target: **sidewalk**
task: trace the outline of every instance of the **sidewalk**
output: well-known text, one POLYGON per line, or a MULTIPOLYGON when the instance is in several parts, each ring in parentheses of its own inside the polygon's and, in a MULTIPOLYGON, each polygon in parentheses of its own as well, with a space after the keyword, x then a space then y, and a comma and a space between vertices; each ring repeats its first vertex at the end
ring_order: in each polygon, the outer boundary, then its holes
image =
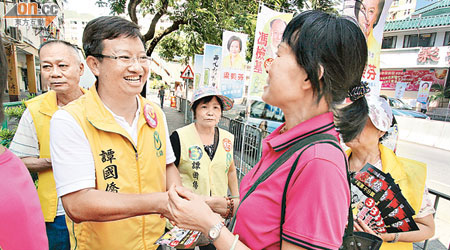
MULTIPOLYGON (((170 100, 166 99, 164 101, 164 106, 163 110, 165 114, 168 125, 169 133, 170 134, 177 129, 186 125, 184 122, 184 113, 178 111, 174 108, 170 108, 170 100)), ((155 92, 150 91, 147 95, 147 99, 159 105, 160 105, 160 101, 158 97, 157 98, 157 93, 155 92)))

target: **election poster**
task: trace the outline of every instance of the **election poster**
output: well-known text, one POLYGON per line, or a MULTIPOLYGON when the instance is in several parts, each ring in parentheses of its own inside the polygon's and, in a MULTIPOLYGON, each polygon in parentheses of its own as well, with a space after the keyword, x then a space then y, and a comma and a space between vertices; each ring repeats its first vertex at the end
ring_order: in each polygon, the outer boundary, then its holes
POLYGON ((397 82, 395 90, 395 98, 400 99, 402 98, 404 94, 408 84, 407 82, 397 82))
POLYGON ((245 79, 245 68, 247 64, 245 59, 245 55, 247 39, 247 34, 239 33, 228 31, 223 31, 222 54, 222 65, 220 87, 221 93, 226 96, 230 98, 241 98, 243 95, 243 91, 245 79))
POLYGON ((276 54, 278 47, 281 42, 283 33, 286 27, 288 22, 292 19, 293 15, 292 13, 285 13, 277 12, 263 5, 262 5, 258 14, 255 35, 254 47, 253 49, 250 80, 250 87, 249 96, 258 98, 262 96, 264 86, 266 85, 267 77, 266 69, 271 63, 276 56, 276 54))
POLYGON ((194 57, 194 89, 196 89, 200 86, 202 86, 202 82, 203 62, 203 55, 201 55, 195 54, 194 57))
POLYGON ((344 15, 354 17, 357 21, 366 38, 368 49, 368 60, 361 80, 368 82, 371 91, 370 93, 377 96, 380 94, 381 85, 380 84, 380 56, 383 33, 385 22, 389 14, 388 11, 393 0, 344 0, 344 15))
POLYGON ((417 102, 421 103, 422 104, 427 104, 427 101, 430 89, 432 82, 425 81, 421 81, 419 91, 418 90, 417 102))
POLYGON ((205 44, 204 50, 203 65, 203 85, 219 88, 220 80, 220 76, 221 58, 222 50, 221 46, 205 44))

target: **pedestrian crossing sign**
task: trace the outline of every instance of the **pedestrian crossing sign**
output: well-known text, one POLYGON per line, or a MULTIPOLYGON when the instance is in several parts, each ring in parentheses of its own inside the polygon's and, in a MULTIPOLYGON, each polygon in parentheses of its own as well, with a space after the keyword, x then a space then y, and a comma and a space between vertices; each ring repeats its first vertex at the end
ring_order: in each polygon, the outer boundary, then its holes
POLYGON ((188 64, 187 67, 186 67, 181 75, 181 78, 186 79, 194 79, 194 75, 192 70, 190 66, 188 64))

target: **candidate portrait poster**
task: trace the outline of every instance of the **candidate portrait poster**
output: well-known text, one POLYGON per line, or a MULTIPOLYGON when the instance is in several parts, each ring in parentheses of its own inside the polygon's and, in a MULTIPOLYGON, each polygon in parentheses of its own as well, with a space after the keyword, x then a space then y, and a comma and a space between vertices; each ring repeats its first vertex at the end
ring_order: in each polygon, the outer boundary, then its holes
POLYGON ((432 82, 425 81, 421 81, 419 91, 418 90, 417 102, 424 104, 427 104, 427 101, 431 85, 432 85, 432 82))
POLYGON ((250 78, 250 87, 249 96, 258 98, 262 96, 264 86, 266 85, 267 77, 266 67, 275 58, 278 47, 281 41, 284 30, 289 22, 293 18, 293 13, 285 13, 277 12, 263 5, 262 5, 259 13, 258 14, 255 35, 254 47, 253 48, 250 78))
POLYGON ((391 6, 392 0, 344 0, 344 15, 354 17, 357 21, 366 38, 368 49, 368 61, 362 77, 362 81, 367 81, 371 90, 371 94, 378 96, 380 93, 381 86, 380 81, 380 55, 383 36, 384 25, 389 14, 388 10, 391 6))
POLYGON ((205 44, 204 50, 203 65, 203 85, 219 88, 220 80, 220 76, 221 58, 222 50, 221 46, 205 44))
POLYGON ((202 82, 203 78, 202 79, 203 65, 203 55, 194 54, 194 70, 193 68, 194 73, 194 89, 196 89, 200 86, 202 86, 202 82))
POLYGON ((245 68, 247 64, 245 57, 247 39, 248 35, 246 34, 228 31, 223 31, 222 54, 222 58, 220 88, 222 94, 230 98, 241 98, 243 95, 243 91, 245 80, 245 68))

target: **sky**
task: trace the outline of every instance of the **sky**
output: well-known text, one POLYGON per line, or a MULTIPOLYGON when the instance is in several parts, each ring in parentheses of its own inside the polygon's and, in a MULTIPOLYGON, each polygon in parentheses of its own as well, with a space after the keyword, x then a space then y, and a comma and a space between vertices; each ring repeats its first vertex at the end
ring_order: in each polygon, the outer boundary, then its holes
POLYGON ((64 7, 65 9, 75 11, 79 13, 85 13, 94 15, 96 17, 105 15, 109 15, 110 11, 109 7, 105 7, 101 8, 99 7, 95 4, 96 0, 68 0, 64 7))

